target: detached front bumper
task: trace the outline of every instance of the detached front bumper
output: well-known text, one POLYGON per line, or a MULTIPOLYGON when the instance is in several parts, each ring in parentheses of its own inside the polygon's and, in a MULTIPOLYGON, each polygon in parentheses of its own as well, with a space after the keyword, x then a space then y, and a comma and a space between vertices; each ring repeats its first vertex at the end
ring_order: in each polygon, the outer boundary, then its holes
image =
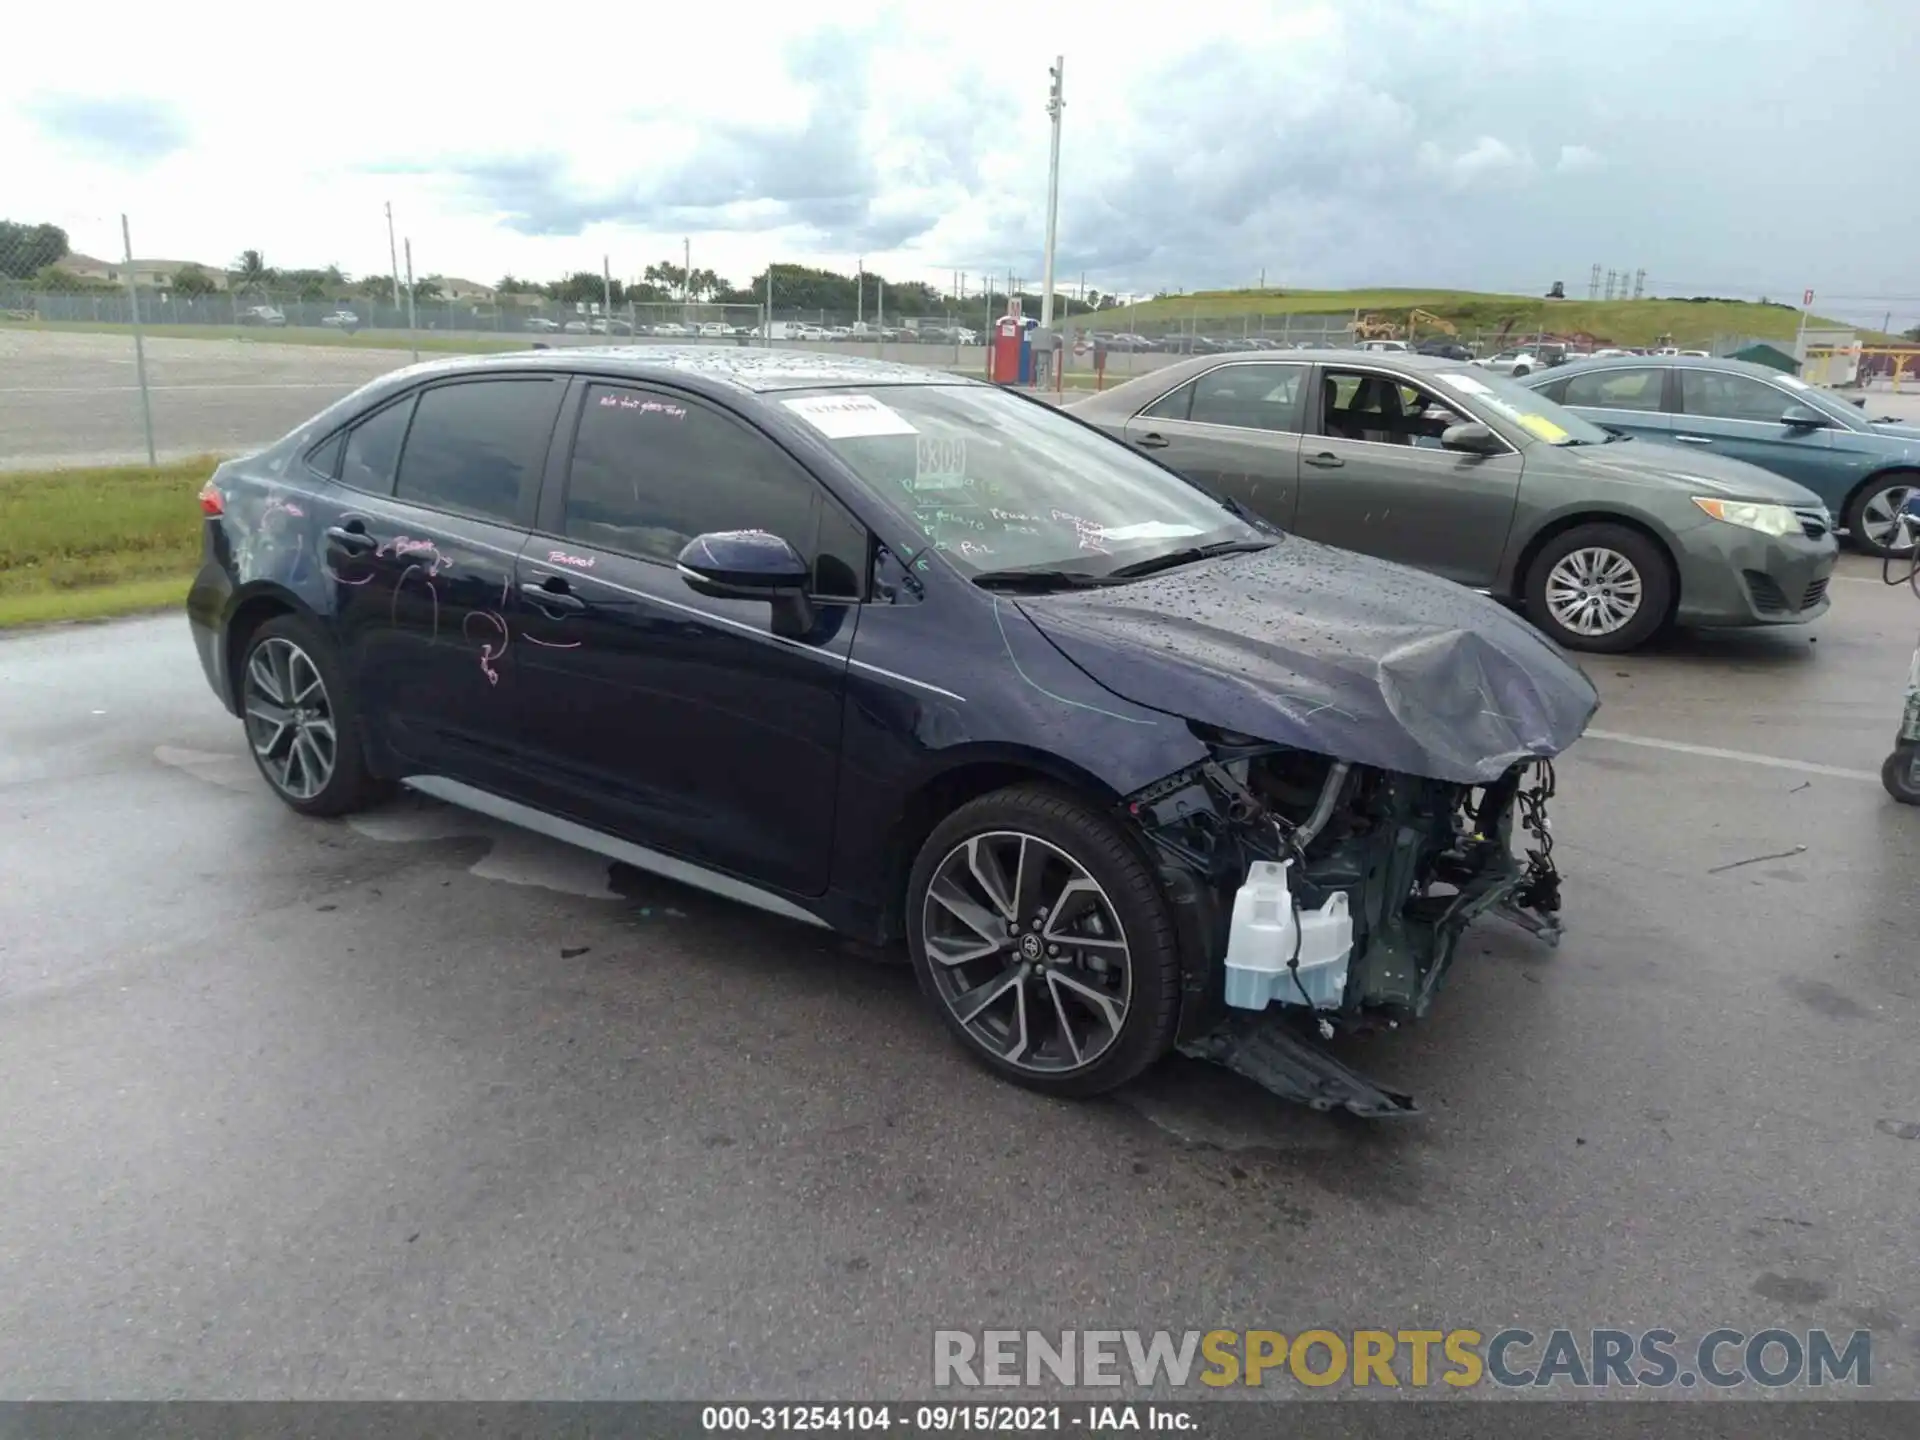
POLYGON ((1680 624, 1707 626, 1760 626, 1807 623, 1823 615, 1829 607, 1828 586, 1840 549, 1832 532, 1803 515, 1803 534, 1776 538, 1720 521, 1708 521, 1681 534, 1680 596, 1675 618, 1680 624), (1804 533, 1818 527, 1819 535, 1804 533))

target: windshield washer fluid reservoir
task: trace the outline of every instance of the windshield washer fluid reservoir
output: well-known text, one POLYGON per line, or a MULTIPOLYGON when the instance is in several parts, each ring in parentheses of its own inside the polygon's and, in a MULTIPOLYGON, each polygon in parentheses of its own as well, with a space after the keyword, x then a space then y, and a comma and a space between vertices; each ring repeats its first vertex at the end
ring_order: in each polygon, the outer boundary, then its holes
POLYGON ((1225 1001, 1233 1007, 1258 1010, 1272 1003, 1337 1010, 1345 990, 1354 935, 1347 893, 1337 891, 1317 910, 1296 910, 1289 883, 1290 862, 1256 861, 1250 867, 1247 880, 1235 894, 1225 965, 1225 1001), (1297 985, 1292 962, 1297 948, 1297 985))

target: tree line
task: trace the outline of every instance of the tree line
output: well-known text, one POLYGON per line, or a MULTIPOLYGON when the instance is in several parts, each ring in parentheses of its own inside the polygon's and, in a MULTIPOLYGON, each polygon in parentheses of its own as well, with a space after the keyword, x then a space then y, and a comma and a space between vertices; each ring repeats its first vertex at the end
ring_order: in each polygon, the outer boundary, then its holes
MULTIPOLYGON (((492 287, 497 297, 529 296, 559 304, 659 304, 689 301, 713 305, 764 305, 770 296, 775 309, 907 318, 938 315, 957 310, 1000 313, 1006 305, 1005 285, 961 297, 921 281, 895 281, 874 270, 848 274, 796 264, 774 263, 738 286, 707 267, 691 269, 668 260, 645 266, 640 280, 610 279, 586 269, 546 282, 505 274, 492 287)), ((164 278, 165 288, 189 298, 226 289, 238 294, 275 295, 313 301, 389 298, 397 291, 391 274, 371 274, 355 279, 335 265, 316 268, 284 268, 268 265, 261 249, 247 248, 220 273, 194 263, 183 263, 164 278)), ((55 225, 0 221, 0 276, 48 291, 80 292, 121 288, 118 283, 79 274, 61 263, 71 256, 67 233, 55 225)), ((1089 289, 1084 298, 1056 291, 1055 311, 1068 315, 1113 307, 1118 298, 1089 289)), ((448 299, 444 277, 433 275, 414 280, 411 295, 417 305, 448 299)), ((1027 311, 1038 313, 1039 296, 1024 287, 1018 293, 1027 311)))

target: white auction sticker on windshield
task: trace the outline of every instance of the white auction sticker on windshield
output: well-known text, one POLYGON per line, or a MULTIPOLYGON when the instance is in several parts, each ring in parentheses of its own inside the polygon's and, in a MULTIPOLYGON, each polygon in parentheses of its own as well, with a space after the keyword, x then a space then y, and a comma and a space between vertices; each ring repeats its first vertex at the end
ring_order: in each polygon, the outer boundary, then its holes
POLYGON ((783 404, 829 439, 839 439, 896 435, 915 435, 918 431, 907 420, 871 395, 842 395, 810 396, 785 400, 783 404))
POLYGON ((935 437, 922 434, 916 439, 916 467, 913 489, 916 493, 935 490, 967 488, 968 484, 966 472, 966 449, 964 437, 935 437))
POLYGON ((1460 392, 1473 395, 1485 395, 1490 393, 1490 388, 1476 377, 1464 373, 1452 372, 1443 372, 1434 376, 1437 380, 1460 392))

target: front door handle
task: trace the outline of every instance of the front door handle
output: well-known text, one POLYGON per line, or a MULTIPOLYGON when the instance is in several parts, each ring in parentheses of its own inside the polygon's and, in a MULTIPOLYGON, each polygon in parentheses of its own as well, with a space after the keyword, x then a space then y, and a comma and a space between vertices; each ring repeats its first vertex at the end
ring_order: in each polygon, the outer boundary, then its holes
POLYGON ((1150 432, 1136 438, 1135 443, 1139 448, 1154 449, 1166 447, 1169 443, 1166 438, 1155 432, 1150 432))
POLYGON ((353 554, 367 554, 375 549, 377 541, 363 530, 349 528, 344 526, 332 526, 325 531, 326 538, 340 549, 353 554))
POLYGON ((543 583, 527 582, 521 586, 522 593, 532 602, 551 612, 568 613, 579 613, 586 609, 585 602, 568 591, 552 589, 543 583))
POLYGON ((1712 444, 1710 437, 1684 434, 1677 434, 1674 438, 1683 443, 1701 445, 1712 444))
POLYGON ((1320 468, 1339 468, 1344 466, 1344 459, 1330 452, 1322 452, 1304 458, 1304 463, 1320 468))

